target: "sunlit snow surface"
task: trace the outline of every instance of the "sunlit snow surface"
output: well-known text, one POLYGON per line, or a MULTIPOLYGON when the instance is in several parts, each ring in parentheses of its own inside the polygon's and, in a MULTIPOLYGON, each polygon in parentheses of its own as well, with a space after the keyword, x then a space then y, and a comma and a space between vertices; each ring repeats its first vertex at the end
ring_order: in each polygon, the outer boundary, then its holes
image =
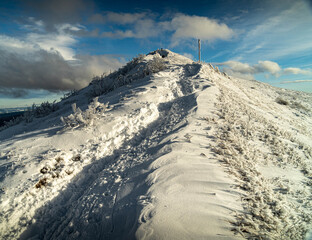
POLYGON ((71 105, 75 103, 84 111, 90 101, 90 86, 60 103, 60 109, 56 112, 27 124, 23 123, 0 132, 0 239, 245 239, 305 239, 311 226, 312 212, 312 164, 312 95, 275 88, 262 83, 229 77, 206 63, 198 64, 184 57, 166 50, 145 57, 143 61, 147 62, 165 52, 164 59, 167 69, 145 77, 99 97, 99 103, 110 103, 107 111, 96 116, 92 126, 81 128, 65 129, 59 119, 72 113, 71 105))

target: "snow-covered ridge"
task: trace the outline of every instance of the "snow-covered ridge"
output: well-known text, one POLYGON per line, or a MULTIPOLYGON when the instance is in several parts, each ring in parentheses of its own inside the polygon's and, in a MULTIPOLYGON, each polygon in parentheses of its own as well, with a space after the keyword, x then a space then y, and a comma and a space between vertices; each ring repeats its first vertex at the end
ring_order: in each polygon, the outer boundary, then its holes
POLYGON ((26 125, 20 124, 0 132, 0 238, 7 239, 238 239, 244 238, 257 239, 305 239, 311 224, 312 213, 311 208, 312 111, 312 95, 279 89, 258 82, 232 78, 207 63, 198 63, 165 49, 161 49, 135 59, 124 68, 101 79, 97 79, 91 85, 59 103, 59 110, 43 118, 37 119, 26 125), (83 116, 94 114, 93 121, 74 128, 63 126, 61 119, 73 114, 72 104, 79 107, 77 122, 83 116), (95 95, 99 95, 96 102, 89 103, 95 95), (97 109, 107 104, 104 111, 97 109))

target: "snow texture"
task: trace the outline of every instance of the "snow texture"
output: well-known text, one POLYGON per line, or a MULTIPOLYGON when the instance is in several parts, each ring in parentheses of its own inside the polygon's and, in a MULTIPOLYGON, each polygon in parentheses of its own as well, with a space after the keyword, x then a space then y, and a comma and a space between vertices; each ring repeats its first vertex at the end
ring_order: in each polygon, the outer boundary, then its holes
POLYGON ((23 122, 0 131, 0 239, 198 239, 309 239, 312 216, 312 105, 312 94, 279 89, 260 82, 229 77, 209 64, 196 62, 167 50, 162 49, 136 58, 123 68, 103 78, 95 79, 91 85, 58 103, 56 111, 44 117, 34 119, 29 123, 23 122))

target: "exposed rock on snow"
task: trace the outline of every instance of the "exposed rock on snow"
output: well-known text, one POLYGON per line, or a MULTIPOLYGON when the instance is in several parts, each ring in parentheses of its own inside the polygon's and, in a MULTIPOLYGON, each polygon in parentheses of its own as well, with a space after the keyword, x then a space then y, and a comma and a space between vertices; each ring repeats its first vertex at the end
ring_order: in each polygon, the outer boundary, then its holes
POLYGON ((17 125, 0 132, 0 239, 180 239, 307 239, 312 220, 312 95, 275 88, 259 82, 233 78, 221 73, 210 64, 198 63, 170 51, 162 49, 136 58, 123 68, 107 76, 95 79, 91 85, 58 103, 58 110, 46 117, 17 125), (92 103, 88 103, 94 96, 99 96, 92 103))

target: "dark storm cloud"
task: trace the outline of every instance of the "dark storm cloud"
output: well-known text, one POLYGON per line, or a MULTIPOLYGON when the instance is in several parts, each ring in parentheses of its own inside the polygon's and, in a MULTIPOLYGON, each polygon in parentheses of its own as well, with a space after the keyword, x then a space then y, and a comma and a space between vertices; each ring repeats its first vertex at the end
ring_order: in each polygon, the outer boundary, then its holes
POLYGON ((0 55, 2 60, 0 63, 0 88, 5 89, 6 95, 14 95, 18 96, 24 92, 15 92, 13 88, 26 89, 42 89, 50 91, 59 91, 64 90, 79 89, 86 86, 94 75, 102 73, 111 69, 115 69, 122 64, 116 59, 106 56, 78 56, 74 64, 71 62, 64 60, 62 56, 57 52, 49 52, 44 50, 40 50, 27 54, 23 53, 9 52, 0 48, 0 55), (12 89, 8 93, 8 89, 12 89))
POLYGON ((92 9, 95 7, 93 1, 77 0, 27 0, 25 1, 21 1, 24 6, 26 11, 34 17, 38 19, 42 20, 46 23, 46 27, 51 30, 55 24, 68 23, 77 23, 82 22, 84 17, 92 13, 92 9))
POLYGON ((74 69, 57 53, 49 53, 43 50, 37 51, 25 57, 15 53, 6 52, 5 50, 0 50, 0 55, 4 57, 5 61, 0 62, 0 77, 1 81, 0 83, 2 87, 12 88, 17 87, 31 89, 61 90, 73 89, 82 87, 82 83, 76 81, 74 69), (38 59, 35 61, 31 60, 33 59, 38 59))
POLYGON ((308 4, 308 5, 310 8, 311 11, 312 9, 312 0, 306 0, 308 4))
POLYGON ((0 88, 0 95, 3 95, 9 97, 16 98, 20 98, 24 97, 28 95, 28 92, 24 89, 7 88, 0 88))

